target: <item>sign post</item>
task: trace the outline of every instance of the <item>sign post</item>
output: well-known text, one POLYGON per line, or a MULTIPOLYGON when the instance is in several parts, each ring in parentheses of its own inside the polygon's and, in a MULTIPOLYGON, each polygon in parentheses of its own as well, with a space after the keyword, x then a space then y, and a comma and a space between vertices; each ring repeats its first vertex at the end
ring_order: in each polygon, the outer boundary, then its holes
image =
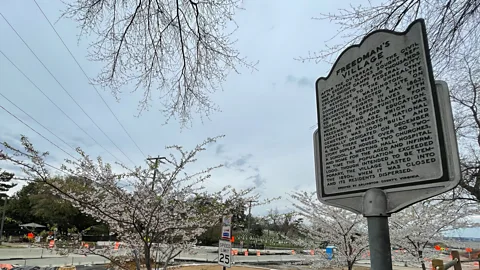
POLYGON ((223 266, 223 270, 227 269, 226 268, 226 267, 230 268, 232 263, 232 256, 231 258, 232 250, 232 244, 231 237, 232 239, 231 229, 232 215, 222 216, 222 227, 221 240, 219 240, 218 257, 218 264, 223 266))
POLYGON ((318 78, 316 85, 318 128, 314 134, 315 164, 318 199, 324 203, 362 214, 367 217, 372 270, 392 270, 388 220, 389 215, 418 202, 450 190, 459 184, 460 176, 459 160, 447 84, 440 81, 434 82, 428 47, 424 20, 415 20, 404 33, 382 30, 370 33, 358 44, 348 48, 340 55, 327 77, 318 78))
POLYGON ((379 189, 368 189, 365 194, 363 204, 364 209, 363 214, 367 219, 369 242, 371 269, 378 270, 383 269, 388 270, 392 270, 391 249, 390 237, 389 233, 388 218, 390 216, 387 212, 387 196, 383 190, 379 189))

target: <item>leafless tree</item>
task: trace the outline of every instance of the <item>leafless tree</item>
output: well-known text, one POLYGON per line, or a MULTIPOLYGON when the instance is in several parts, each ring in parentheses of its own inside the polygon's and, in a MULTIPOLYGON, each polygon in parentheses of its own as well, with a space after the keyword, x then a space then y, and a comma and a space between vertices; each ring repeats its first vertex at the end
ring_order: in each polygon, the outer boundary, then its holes
POLYGON ((426 21, 431 53, 437 74, 443 72, 452 59, 456 59, 459 53, 476 51, 478 56, 478 50, 472 50, 473 47, 477 47, 480 40, 480 2, 476 0, 435 0, 431 1, 411 0, 385 0, 378 4, 372 5, 370 1, 368 5, 353 5, 348 9, 341 9, 335 14, 323 14, 313 19, 322 20, 329 20, 339 26, 339 32, 327 42, 326 49, 317 52, 313 52, 307 57, 300 60, 329 61, 345 48, 353 43, 358 43, 366 34, 379 29, 387 29, 399 31, 404 31, 411 22, 418 18, 422 18, 426 21), (343 39, 341 43, 332 43, 338 36, 343 39))
POLYGON ((451 99, 454 105, 454 115, 457 138, 461 149, 462 180, 459 185, 469 194, 472 195, 480 202, 480 99, 480 58, 471 58, 478 54, 472 54, 464 55, 453 61, 448 69, 448 75, 450 83, 450 91, 451 99))
POLYGON ((91 44, 89 56, 93 60, 104 63, 104 67, 94 82, 109 88, 118 101, 122 86, 131 84, 135 86, 132 92, 140 90, 143 94, 138 107, 139 114, 151 107, 152 97, 158 97, 164 106, 162 110, 169 119, 176 117, 183 127, 190 122, 194 113, 206 116, 219 108, 211 101, 210 95, 220 89, 222 83, 230 71, 238 72, 239 65, 254 69, 254 64, 247 62, 234 47, 234 41, 230 38, 236 27, 234 16, 236 9, 240 8, 241 0, 219 0, 215 1, 189 0, 139 0, 133 1, 111 0, 68 0, 63 16, 75 19, 81 28, 81 36, 93 33, 97 39, 91 44))
POLYGON ((478 111, 480 96, 480 0, 433 0, 429 1, 413 0, 385 0, 378 4, 373 4, 369 1, 368 5, 353 5, 334 14, 322 14, 315 19, 331 21, 339 26, 338 34, 326 42, 326 49, 316 52, 312 52, 306 57, 299 58, 302 61, 329 62, 348 46, 353 43, 357 43, 367 34, 378 29, 387 29, 399 31, 404 31, 409 23, 418 18, 423 18, 427 26, 427 32, 434 70, 437 78, 447 81, 450 88, 457 134, 461 151, 463 178, 460 185, 467 197, 480 201, 480 116, 478 111), (340 43, 335 43, 340 38, 340 43))

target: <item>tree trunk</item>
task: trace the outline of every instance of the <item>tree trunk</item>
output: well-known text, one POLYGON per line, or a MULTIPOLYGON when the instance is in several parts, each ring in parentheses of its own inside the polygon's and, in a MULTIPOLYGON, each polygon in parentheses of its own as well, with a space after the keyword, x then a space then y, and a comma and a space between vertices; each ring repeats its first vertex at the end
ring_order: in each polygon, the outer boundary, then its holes
POLYGON ((134 249, 133 252, 134 254, 134 258, 137 270, 141 270, 140 265, 140 258, 139 258, 137 250, 134 249))
POLYGON ((172 247, 165 259, 165 261, 163 269, 166 270, 167 270, 168 266, 169 263, 172 258, 172 254, 174 253, 175 248, 172 247))
POLYGON ((354 262, 347 261, 348 270, 352 270, 354 265, 354 262))
POLYGON ((145 265, 147 270, 152 270, 151 259, 150 248, 148 244, 149 243, 145 243, 144 247, 145 259, 145 265))
POLYGON ((421 261, 421 264, 422 270, 426 270, 426 268, 423 258, 423 252, 424 251, 420 250, 418 252, 419 257, 421 261))

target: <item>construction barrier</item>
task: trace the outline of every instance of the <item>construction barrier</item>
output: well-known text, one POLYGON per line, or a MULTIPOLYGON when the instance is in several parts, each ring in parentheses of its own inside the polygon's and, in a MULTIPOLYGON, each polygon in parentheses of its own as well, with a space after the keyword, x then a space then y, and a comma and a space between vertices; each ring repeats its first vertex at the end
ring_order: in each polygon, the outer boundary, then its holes
POLYGON ((9 270, 13 268, 13 265, 11 264, 0 264, 0 269, 5 269, 9 270))

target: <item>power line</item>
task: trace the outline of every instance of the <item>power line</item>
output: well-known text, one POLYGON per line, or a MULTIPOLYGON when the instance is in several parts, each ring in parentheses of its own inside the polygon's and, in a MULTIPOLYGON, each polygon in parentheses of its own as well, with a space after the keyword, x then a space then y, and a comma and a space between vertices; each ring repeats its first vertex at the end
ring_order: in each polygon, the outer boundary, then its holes
MULTIPOLYGON (((71 157, 75 160, 79 161, 80 160, 74 157, 56 144, 47 138, 39 132, 20 119, 8 110, 1 105, 0 104, 0 108, 1 108, 13 117, 23 124, 53 145, 71 157)), ((82 177, 77 174, 70 172, 64 170, 54 166, 46 162, 42 163, 49 167, 61 172, 79 177, 82 177)), ((19 178, 16 180, 23 180, 27 181, 30 179, 24 178, 19 178)), ((16 150, 16 151, 21 153, 25 155, 26 154, 20 151, 21 150, 16 150)), ((31 156, 27 154, 30 158, 31 156)))
POLYGON ((107 108, 108 108, 111 113, 127 135, 134 144, 141 154, 146 158, 146 156, 132 137, 121 122, 108 104, 95 86, 92 82, 87 74, 71 51, 66 44, 55 28, 42 9, 36 0, 34 0, 34 1, 36 5, 47 21, 50 26, 56 34, 64 46, 76 63, 84 75, 85 77, 90 83, 107 108))
POLYGON ((66 145, 70 147, 75 153, 76 151, 76 149, 62 139, 54 133, 49 129, 39 122, 33 117, 18 106, 4 95, 1 92, 0 95, 1 96, 9 102, 19 110, 29 117, 35 122, 46 130, 62 142, 66 145))
POLYGON ((88 133, 75 121, 52 100, 49 96, 45 94, 45 92, 38 87, 20 68, 8 57, 0 50, 0 52, 25 78, 39 91, 59 110, 72 122, 84 133, 98 145, 104 150, 117 160, 121 162, 121 160, 119 159, 108 150, 102 145, 98 142, 88 133))
POLYGON ((46 140, 60 150, 74 159, 77 160, 77 158, 76 158, 72 155, 47 138, 39 132, 37 131, 19 118, 5 108, 1 105, 0 104, 0 108, 1 108, 13 117, 26 126, 44 139, 46 140))
POLYGON ((36 54, 27 43, 10 23, 1 12, 0 14, 10 27, 15 33, 22 41, 24 44, 48 72, 57 83, 72 100, 90 120, 104 135, 134 166, 135 164, 117 145, 90 116, 83 108, 75 99, 66 89, 53 74, 43 62, 36 54))

